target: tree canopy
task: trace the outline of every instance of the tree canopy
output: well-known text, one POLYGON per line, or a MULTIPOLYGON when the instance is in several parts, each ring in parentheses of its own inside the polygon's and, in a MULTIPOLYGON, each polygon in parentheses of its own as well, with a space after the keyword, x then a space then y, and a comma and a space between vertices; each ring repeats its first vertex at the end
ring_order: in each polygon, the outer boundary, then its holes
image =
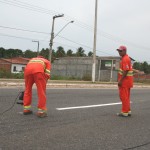
MULTIPOLYGON (((62 46, 59 46, 55 51, 53 48, 52 53, 52 61, 57 58, 62 57, 79 57, 90 56, 94 53, 90 52, 86 55, 85 52, 85 50, 81 47, 78 48, 75 53, 70 49, 69 48, 66 52, 62 46)), ((18 56, 29 58, 35 57, 37 56, 37 52, 33 51, 29 49, 28 49, 25 51, 24 51, 17 49, 5 49, 2 47, 0 47, 0 58, 7 58, 20 57, 18 56)), ((43 47, 39 53, 39 55, 41 55, 48 59, 49 57, 49 50, 47 47, 45 50, 43 47)))
MULTIPOLYGON (((62 46, 58 46, 60 47, 57 47, 56 52, 53 48, 52 53, 52 63, 56 58, 63 57, 85 57, 85 56, 91 57, 93 54, 94 53, 90 51, 87 55, 85 54, 85 50, 81 47, 78 48, 75 53, 70 49, 69 49, 65 52, 64 48, 62 46)), ((25 51, 23 51, 19 49, 5 49, 2 47, 0 47, 0 58, 8 58, 19 57, 19 56, 28 58, 32 58, 37 56, 37 52, 30 50, 29 49, 25 51)), ((144 71, 144 73, 149 74, 150 72, 150 65, 145 61, 143 62, 136 62, 133 64, 133 68, 141 71, 144 71)), ((39 55, 41 55, 48 59, 49 57, 49 50, 47 47, 46 49, 42 48, 42 49, 39 53, 39 55)))
POLYGON ((141 71, 144 71, 144 73, 149 74, 150 72, 150 66, 145 60, 143 63, 139 62, 136 62, 133 64, 133 68, 141 71))

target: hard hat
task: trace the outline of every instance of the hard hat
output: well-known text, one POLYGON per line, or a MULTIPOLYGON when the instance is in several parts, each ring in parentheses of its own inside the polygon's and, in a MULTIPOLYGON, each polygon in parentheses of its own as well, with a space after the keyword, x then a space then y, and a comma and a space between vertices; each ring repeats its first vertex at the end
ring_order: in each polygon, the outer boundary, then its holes
POLYGON ((122 51, 126 51, 127 50, 126 46, 121 46, 116 50, 120 51, 118 50, 122 51))

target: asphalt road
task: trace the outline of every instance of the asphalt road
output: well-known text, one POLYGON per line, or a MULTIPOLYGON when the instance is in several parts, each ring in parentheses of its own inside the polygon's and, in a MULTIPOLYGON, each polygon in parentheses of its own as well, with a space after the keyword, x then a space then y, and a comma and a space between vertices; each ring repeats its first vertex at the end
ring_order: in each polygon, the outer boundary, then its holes
MULTIPOLYGON (((116 116, 116 113, 120 111, 121 107, 117 89, 47 89, 47 96, 48 118, 37 118, 36 114, 37 108, 36 109, 37 101, 36 90, 33 88, 33 108, 34 114, 26 116, 22 115, 22 106, 15 104, 13 108, 2 115, 0 115, 0 150, 125 150, 129 149, 142 150, 150 150, 150 89, 133 89, 131 93, 132 109, 132 116, 127 118, 123 118, 116 116)), ((12 106, 18 94, 21 89, 15 88, 0 88, 0 114, 12 106)))

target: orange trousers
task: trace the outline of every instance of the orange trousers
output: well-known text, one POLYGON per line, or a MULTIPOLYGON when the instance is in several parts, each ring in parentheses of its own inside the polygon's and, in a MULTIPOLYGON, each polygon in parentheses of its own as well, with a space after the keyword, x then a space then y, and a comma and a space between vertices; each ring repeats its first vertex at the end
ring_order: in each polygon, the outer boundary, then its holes
POLYGON ((46 110, 47 109, 46 106, 46 86, 47 80, 45 76, 45 73, 40 72, 38 73, 33 74, 25 75, 25 85, 24 100, 24 106, 31 106, 32 100, 32 87, 34 83, 36 84, 38 97, 38 109, 46 110))
POLYGON ((131 112, 130 107, 130 88, 124 87, 119 87, 119 93, 120 99, 122 102, 122 112, 124 113, 128 113, 130 110, 131 112))

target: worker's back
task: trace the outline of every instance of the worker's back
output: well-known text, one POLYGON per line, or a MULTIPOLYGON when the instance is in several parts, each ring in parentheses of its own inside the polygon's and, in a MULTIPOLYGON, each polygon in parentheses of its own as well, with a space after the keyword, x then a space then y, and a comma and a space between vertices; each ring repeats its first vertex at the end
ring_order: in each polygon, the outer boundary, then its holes
POLYGON ((46 67, 45 61, 46 62, 47 61, 49 61, 43 58, 32 58, 27 65, 25 69, 25 75, 32 74, 34 74, 38 72, 44 72, 44 71, 46 67))

